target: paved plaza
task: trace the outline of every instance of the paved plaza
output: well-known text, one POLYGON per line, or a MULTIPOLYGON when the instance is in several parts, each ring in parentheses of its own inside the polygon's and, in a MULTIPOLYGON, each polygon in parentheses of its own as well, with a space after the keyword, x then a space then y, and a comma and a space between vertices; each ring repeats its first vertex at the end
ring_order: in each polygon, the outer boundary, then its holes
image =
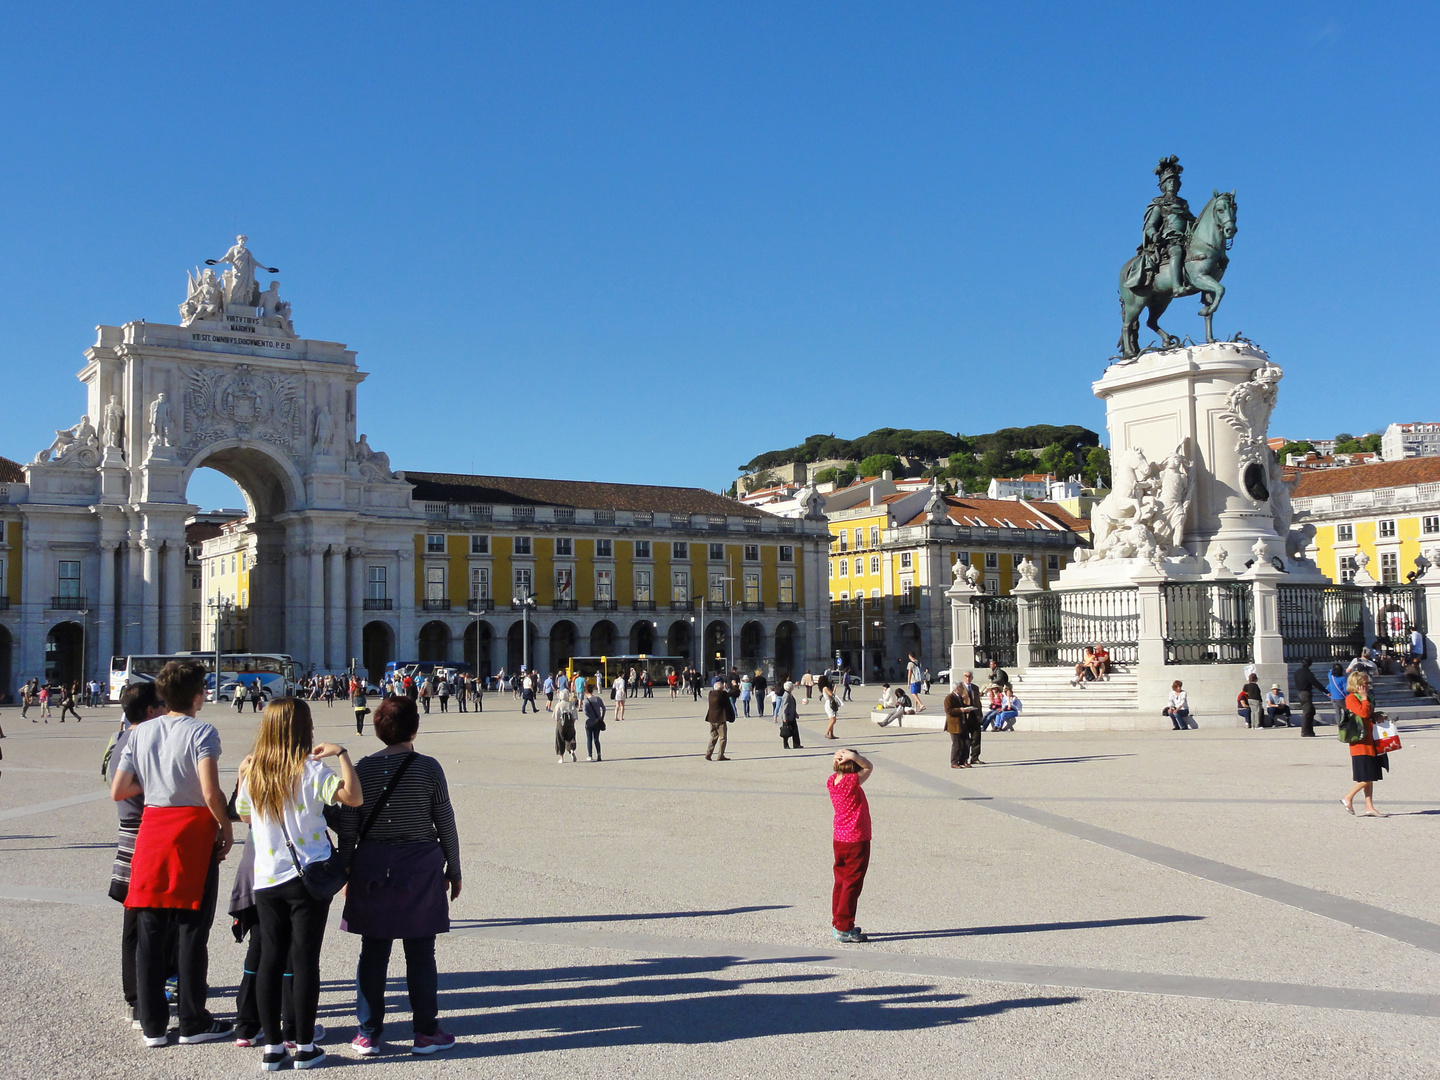
MULTIPOLYGON (((321 1013, 333 1067, 385 1076, 646 1077, 1335 1077, 1434 1077, 1440 1069, 1440 929, 1434 831, 1440 818, 1440 728, 1412 722, 1376 800, 1389 819, 1349 818, 1338 804, 1351 775, 1344 747, 1333 738, 1202 725, 1196 732, 986 734, 983 769, 951 771, 943 732, 875 728, 857 699, 840 717, 841 743, 825 743, 816 703, 801 718, 805 750, 785 752, 769 719, 740 719, 731 727, 730 763, 704 762, 703 704, 659 695, 608 726, 604 763, 556 765, 549 715, 521 717, 510 695, 488 695, 485 713, 424 716, 417 748, 440 759, 449 776, 464 852, 464 893, 452 910, 456 929, 439 943, 442 1025, 461 1040, 448 1056, 412 1058, 400 960, 392 962, 390 1045, 384 1058, 351 1059, 356 939, 339 931, 337 903, 323 956, 321 1013), (858 916, 872 943, 840 947, 829 938, 831 808, 823 784, 835 745, 851 745, 873 758, 874 853, 858 916)), ((254 1075, 260 1054, 223 1043, 149 1050, 120 1017, 119 906, 106 897, 117 819, 97 769, 118 711, 85 710, 85 723, 34 725, 7 707, 0 807, 0 1077, 222 1077, 254 1075)), ((211 937, 211 1007, 229 1018, 242 956, 222 909, 211 937)), ((226 788, 251 739, 253 717, 213 708, 202 714, 222 730, 226 788)), ((318 736, 367 752, 379 743, 355 736, 348 708, 317 705, 318 736)))

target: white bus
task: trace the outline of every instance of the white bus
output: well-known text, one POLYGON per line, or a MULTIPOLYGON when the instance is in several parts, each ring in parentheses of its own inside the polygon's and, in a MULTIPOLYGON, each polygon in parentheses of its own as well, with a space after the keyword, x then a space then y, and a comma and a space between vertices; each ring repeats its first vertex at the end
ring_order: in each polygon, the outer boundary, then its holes
POLYGON ((217 684, 215 677, 215 653, 192 652, 172 654, 136 654, 112 657, 110 676, 110 700, 115 701, 128 684, 153 680, 167 662, 180 659, 196 660, 204 665, 210 674, 207 680, 210 700, 214 700, 216 690, 238 680, 248 685, 258 678, 268 697, 286 696, 294 692, 296 683, 295 666, 289 654, 220 653, 220 677, 217 684))

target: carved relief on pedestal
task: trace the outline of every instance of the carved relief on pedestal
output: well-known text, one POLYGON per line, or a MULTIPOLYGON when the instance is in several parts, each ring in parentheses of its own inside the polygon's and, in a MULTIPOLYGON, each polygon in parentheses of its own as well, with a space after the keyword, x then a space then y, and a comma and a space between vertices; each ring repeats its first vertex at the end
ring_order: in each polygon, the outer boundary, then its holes
POLYGON ((1268 424, 1278 396, 1278 383, 1283 373, 1279 367, 1267 361, 1256 369, 1251 379, 1234 387, 1226 397, 1226 408, 1220 415, 1222 420, 1237 432, 1238 487, 1259 505, 1271 500, 1270 470, 1271 453, 1267 444, 1268 424))
POLYGON ((1149 561, 1188 554, 1182 546, 1185 518, 1194 497, 1195 471, 1191 461, 1190 441, 1187 436, 1163 462, 1150 462, 1138 446, 1124 451, 1113 464, 1112 492, 1093 510, 1094 550, 1080 553, 1083 560, 1140 558, 1149 561))
POLYGON ((53 463, 59 465, 70 465, 85 468, 94 468, 99 465, 100 457, 98 435, 88 415, 83 415, 80 422, 68 429, 57 430, 55 439, 50 446, 38 452, 33 464, 53 463))

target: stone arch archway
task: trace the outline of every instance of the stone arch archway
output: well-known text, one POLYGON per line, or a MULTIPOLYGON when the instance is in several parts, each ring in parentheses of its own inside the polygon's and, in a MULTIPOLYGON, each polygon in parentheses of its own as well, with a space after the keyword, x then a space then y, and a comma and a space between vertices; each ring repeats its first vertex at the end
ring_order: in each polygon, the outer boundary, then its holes
POLYGON ((692 650, 691 646, 693 631, 692 624, 687 620, 676 620, 670 626, 667 637, 667 656, 691 659, 692 650))
POLYGON ((787 620, 776 626, 774 637, 775 674, 777 679, 792 678, 796 669, 796 647, 797 628, 795 624, 787 620))
POLYGON ((62 621, 54 625, 45 638, 45 653, 44 674, 47 682, 68 685, 81 680, 83 664, 84 630, 81 624, 71 621, 62 621))
POLYGON ((592 627, 590 635, 590 655, 599 656, 606 656, 615 655, 617 648, 618 632, 614 623, 608 620, 601 620, 592 627))
POLYGON ((376 620, 365 624, 362 633, 362 662, 370 681, 378 685, 388 663, 396 658, 394 649, 395 635, 390 625, 384 621, 376 620))
POLYGON ((451 640, 450 628, 441 620, 433 620, 421 627, 418 640, 418 659, 422 661, 446 661, 450 659, 449 655, 451 640))
POLYGON ((655 653, 656 631, 655 625, 648 619, 639 620, 632 626, 629 637, 630 653, 650 655, 655 653))
POLYGON ((561 620, 552 627, 550 634, 550 650, 549 667, 556 670, 563 669, 567 663, 576 653, 578 634, 575 624, 567 620, 561 620))
POLYGON ((5 700, 10 698, 13 692, 12 678, 13 674, 13 660, 12 656, 13 642, 10 630, 4 626, 0 626, 0 700, 5 700))
POLYGON ((763 668, 765 640, 764 626, 759 622, 753 620, 744 624, 740 631, 737 646, 739 656, 738 667, 743 672, 753 672, 759 668, 763 668))
POLYGON ((462 660, 472 665, 476 677, 487 678, 494 673, 493 656, 492 652, 494 635, 493 628, 488 622, 481 620, 467 625, 464 635, 462 660))
POLYGON ((283 513, 297 509, 303 500, 304 480, 292 462, 278 451, 257 442, 234 439, 217 441, 197 452, 185 466, 180 477, 181 492, 185 490, 195 471, 200 468, 212 468, 236 482, 247 501, 247 510, 252 520, 270 520, 283 513))

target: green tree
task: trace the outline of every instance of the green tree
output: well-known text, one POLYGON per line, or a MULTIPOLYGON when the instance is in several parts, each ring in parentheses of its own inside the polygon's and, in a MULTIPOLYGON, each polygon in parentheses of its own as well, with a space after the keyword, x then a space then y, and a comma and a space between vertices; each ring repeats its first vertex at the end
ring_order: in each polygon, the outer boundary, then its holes
POLYGON ((1365 435, 1359 440, 1364 451, 1376 453, 1381 453, 1382 435, 1378 433, 1371 433, 1365 435))
POLYGON ((891 471, 892 475, 898 468, 898 460, 894 455, 885 453, 874 453, 860 461, 858 467, 860 476, 879 476, 886 471, 891 471))
POLYGON ((1087 454, 1085 467, 1082 474, 1084 485, 1093 487, 1100 486, 1108 487, 1110 483, 1110 458, 1107 450, 1102 447, 1095 447, 1087 454))
POLYGON ((844 466, 839 472, 836 478, 837 487, 843 488, 848 486, 856 480, 857 476, 856 466, 852 463, 844 466))
POLYGON ((832 466, 820 470, 815 473, 813 479, 816 484, 831 483, 836 482, 839 472, 837 468, 832 466))
POLYGON ((747 482, 747 492, 751 492, 776 485, 779 479, 768 469, 749 478, 747 482))
POLYGON ((1302 456, 1314 452, 1314 446, 1307 441, 1293 441, 1285 444, 1276 452, 1278 458, 1282 462, 1290 455, 1302 456))

